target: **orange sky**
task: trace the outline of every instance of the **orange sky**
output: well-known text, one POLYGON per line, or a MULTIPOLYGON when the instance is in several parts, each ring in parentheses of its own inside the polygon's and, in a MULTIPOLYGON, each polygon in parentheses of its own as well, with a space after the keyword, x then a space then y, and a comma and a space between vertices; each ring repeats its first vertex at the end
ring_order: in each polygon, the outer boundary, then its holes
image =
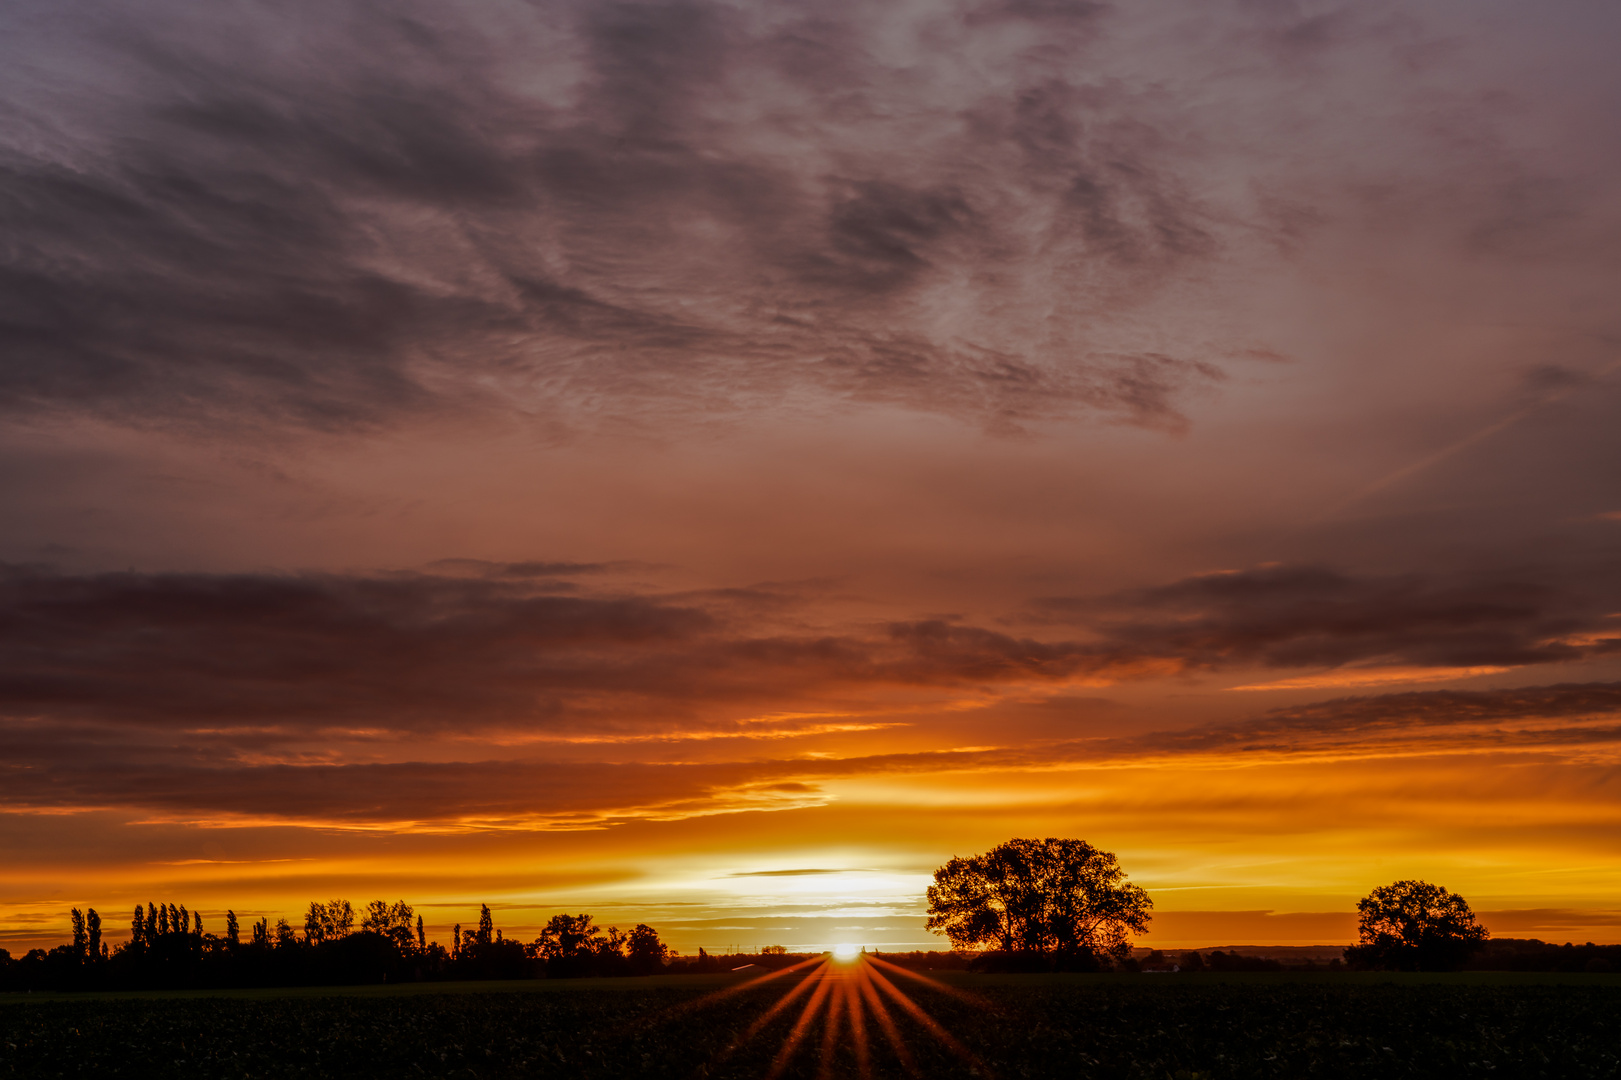
POLYGON ((643 5, 562 1, 532 5, 408 4, 387 24, 365 5, 207 12, 160 2, 137 23, 112 3, 65 15, 42 3, 0 50, 0 90, 19 118, 0 139, 0 276, 0 662, 0 945, 14 952, 63 939, 71 906, 96 906, 116 937, 137 901, 297 921, 310 899, 407 899, 440 939, 489 902, 502 929, 527 939, 561 909, 656 926, 675 947, 945 947, 922 930, 923 891, 935 866, 1015 836, 1077 836, 1112 852, 1156 901, 1151 945, 1327 944, 1353 937, 1355 900, 1377 884, 1418 876, 1463 894, 1498 936, 1621 941, 1621 356, 1621 174, 1614 14, 1584 6, 1195 4, 643 5))

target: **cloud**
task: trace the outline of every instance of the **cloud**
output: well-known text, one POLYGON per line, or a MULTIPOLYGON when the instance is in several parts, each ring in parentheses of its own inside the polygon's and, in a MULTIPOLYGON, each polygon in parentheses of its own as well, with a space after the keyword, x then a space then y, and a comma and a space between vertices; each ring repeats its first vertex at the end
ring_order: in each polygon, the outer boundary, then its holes
POLYGON ((731 873, 730 877, 776 877, 807 876, 856 872, 865 872, 858 868, 829 869, 825 868, 803 868, 795 869, 743 872, 731 873))
MULTIPOLYGON (((1388 186, 1382 161, 1294 114, 1367 98, 1367 79, 1333 77, 1333 57, 1369 59, 1426 37, 1413 19, 1241 7, 1170 12, 1186 32, 1150 40, 1131 8, 1026 0, 900 11, 851 6, 554 2, 529 6, 302 4, 275 9, 94 5, 68 14, 40 6, 11 44, 10 134, 0 142, 0 226, 12 240, 0 257, 0 407, 14 415, 93 413, 127 423, 369 429, 431 414, 496 407, 565 424, 600 417, 784 408, 796 393, 829 402, 876 401, 999 425, 1083 413, 1164 429, 1180 427, 1188 394, 1224 378, 1231 358, 1271 347, 1232 340, 1211 276, 1276 229, 1274 208, 1291 198, 1323 221, 1350 197, 1293 175, 1297 153, 1358 162, 1361 192, 1388 186), (1296 94, 1302 65, 1316 72, 1323 101, 1296 94), (1249 194, 1223 181, 1234 172, 1254 178, 1249 194)), ((1435 176, 1401 178, 1413 192, 1446 191, 1478 161, 1415 124, 1402 132, 1431 152, 1435 176)), ((1525 169, 1494 144, 1494 176, 1525 169)), ((1386 80, 1398 96, 1412 76, 1397 65, 1386 80)))
POLYGON ((1574 660, 1621 649, 1621 628, 1602 613, 1603 595, 1614 590, 1602 573, 1584 581, 1585 594, 1543 582, 1536 574, 1353 576, 1321 566, 1282 566, 1200 575, 1156 587, 1103 596, 1038 598, 1031 606, 1031 625, 1082 632, 1054 642, 941 620, 894 624, 890 635, 907 646, 909 671, 916 680, 953 671, 965 679, 998 681, 1070 679, 1103 683, 1178 673, 1213 672, 1238 668, 1327 668, 1328 672, 1277 683, 1279 687, 1342 686, 1467 677, 1522 666, 1574 660))
MULTIPOLYGON (((1040 346, 993 314, 950 336, 927 332, 924 312, 951 291, 981 308, 999 304, 995 270, 1013 258, 1103 259, 1164 274, 1212 249, 1195 208, 1147 146, 1067 137, 1035 190, 1014 160, 997 166, 996 144, 1011 137, 1028 161, 1036 146, 996 121, 967 133, 910 64, 852 45, 863 18, 844 11, 746 13, 722 4, 560 4, 494 25, 467 7, 308 6, 297 46, 245 48, 286 27, 261 15, 196 19, 189 10, 156 8, 135 24, 111 5, 88 14, 95 31, 75 36, 52 77, 59 94, 31 98, 30 122, 52 133, 60 153, 23 137, 0 147, 0 222, 15 240, 0 267, 9 300, 0 329, 9 357, 0 403, 11 410, 84 409, 129 419, 252 417, 325 429, 368 426, 489 396, 589 409, 593 400, 733 403, 803 382, 838 394, 951 412, 1034 411, 1045 398, 1161 424, 1180 386, 1216 374, 1200 359, 1114 357, 1071 338, 1040 346), (1059 229, 1038 256, 1011 215, 1011 201, 1052 216, 1059 229), (950 283, 974 267, 985 280, 963 293, 950 283)), ((1000 84, 1012 56, 970 105, 986 117, 1006 112, 1021 92, 1000 84)), ((1099 13, 1009 4, 983 15, 1042 23, 1099 13)))
POLYGON ((0 691, 7 712, 205 726, 277 723, 305 729, 334 725, 407 728, 541 716, 558 705, 556 695, 609 689, 651 679, 662 691, 678 691, 683 677, 669 666, 669 653, 706 635, 715 618, 702 610, 641 597, 582 598, 525 586, 523 578, 160 575, 114 574, 74 578, 11 568, 0 579, 8 625, 6 675, 0 691), (640 674, 626 669, 625 657, 637 655, 640 674))
POLYGON ((14 761, 4 768, 8 809, 46 810, 118 807, 163 820, 219 825, 290 824, 339 829, 592 829, 632 820, 679 820, 718 814, 798 808, 826 801, 817 787, 774 779, 784 770, 741 763, 699 766, 494 761, 195 768, 174 765, 34 767, 14 761))
POLYGON ((1536 645, 1545 634, 1583 624, 1557 592, 1518 585, 1365 582, 1314 569, 1226 575, 1045 608, 1085 627, 1051 641, 941 619, 806 632, 817 597, 758 589, 667 595, 621 591, 593 564, 473 564, 424 573, 357 575, 65 574, 8 566, 0 576, 0 795, 9 809, 56 812, 113 807, 158 819, 222 823, 284 822, 344 829, 580 828, 821 805, 841 778, 1128 766, 1175 760, 1195 765, 1493 753, 1611 761, 1621 740, 1621 683, 1379 695, 1274 710, 1251 720, 1133 737, 1008 741, 995 723, 973 731, 973 749, 894 753, 883 732, 951 711, 953 730, 974 726, 973 707, 1088 684, 1259 664, 1347 662, 1419 644, 1432 663, 1485 647, 1525 663, 1614 650, 1614 636, 1592 630, 1580 644, 1536 645), (659 753, 665 764, 616 759, 627 745, 688 747, 659 753), (800 756, 806 738, 854 739, 832 755, 800 756))
MULTIPOLYGON (((709 762, 550 761, 508 758, 479 761, 346 762, 315 754, 305 761, 252 761, 253 727, 226 730, 218 747, 199 731, 174 731, 155 741, 121 726, 12 719, 0 724, 0 800, 11 811, 59 812, 114 808, 157 819, 215 824, 299 824, 330 829, 596 829, 626 821, 676 821, 719 814, 817 807, 835 797, 837 783, 863 778, 1177 766, 1210 769, 1293 762, 1342 762, 1509 754, 1559 764, 1613 764, 1621 751, 1621 683, 1587 683, 1476 691, 1427 691, 1341 699, 1273 710, 1251 719, 1120 738, 1072 739, 948 751, 874 752, 843 757, 785 757, 709 762)), ((823 872, 818 869, 787 869, 766 876, 823 872)), ((288 739, 271 739, 279 752, 288 739)))
POLYGON ((1621 634, 1581 644, 1575 639, 1579 631, 1605 626, 1593 600, 1525 575, 1355 577, 1321 566, 1283 566, 1197 576, 1163 586, 1103 597, 1051 597, 1036 603, 1037 614, 1051 621, 1097 628, 1119 650, 1176 661, 1196 670, 1251 664, 1274 668, 1335 667, 1355 663, 1438 669, 1501 668, 1568 660, 1615 647, 1621 634))
POLYGON ((1612 928, 1621 926, 1621 910, 1584 910, 1564 908, 1537 908, 1533 909, 1513 909, 1479 912, 1479 919, 1499 937, 1537 933, 1566 935, 1591 932, 1594 927, 1612 928))
POLYGON ((1384 665, 1361 668, 1338 668, 1319 674, 1230 687, 1231 691, 1272 691, 1333 688, 1343 689, 1429 682, 1446 682, 1504 673, 1512 668, 1499 666, 1471 667, 1421 667, 1384 665))
POLYGON ((548 738, 609 743, 630 738, 780 737, 819 732, 875 730, 902 718, 885 714, 975 696, 1237 668, 1331 667, 1352 683, 1387 664, 1408 664, 1405 680, 1466 665, 1532 665, 1615 651, 1617 629, 1558 590, 1511 580, 1453 583, 1417 579, 1355 579, 1322 569, 1278 569, 1203 577, 1119 596, 1044 601, 1038 608, 1065 636, 1042 639, 944 619, 812 629, 818 596, 763 589, 673 595, 612 589, 593 565, 476 563, 469 572, 356 575, 63 574, 25 566, 0 568, 0 714, 13 724, 113 726, 125 741, 184 731, 198 753, 292 753, 319 740, 384 741, 411 733, 474 738, 548 738))
POLYGON ((1061 680, 1096 662, 1087 650, 926 623, 807 632, 814 599, 761 588, 673 595, 613 591, 595 566, 458 563, 430 573, 359 575, 62 574, 25 566, 0 568, 0 710, 13 742, 76 737, 131 758, 173 755, 179 738, 189 760, 319 761, 331 743, 382 745, 405 737, 612 744, 631 740, 774 739, 881 729, 895 722, 871 702, 899 691, 901 706, 977 684, 1061 680))
POLYGON ((1347 733, 1395 724, 1406 726, 1481 723, 1524 718, 1551 719, 1603 716, 1621 712, 1621 683, 1586 683, 1470 691, 1446 690, 1336 699, 1320 703, 1273 710, 1262 724, 1297 725, 1347 733))
POLYGON ((1326 756, 1345 759, 1393 756, 1521 751, 1580 757, 1589 747, 1609 759, 1621 743, 1621 683, 1588 683, 1473 691, 1443 690, 1348 698, 1272 710, 1251 721, 1209 725, 1127 739, 1097 741, 1088 752, 1102 756, 1210 755, 1245 758, 1326 756))

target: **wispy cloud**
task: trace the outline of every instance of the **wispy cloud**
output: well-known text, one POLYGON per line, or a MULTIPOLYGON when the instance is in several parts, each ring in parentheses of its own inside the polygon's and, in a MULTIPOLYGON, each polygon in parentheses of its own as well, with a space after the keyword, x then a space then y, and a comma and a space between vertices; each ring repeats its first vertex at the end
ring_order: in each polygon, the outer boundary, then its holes
MULTIPOLYGON (((791 394, 888 403, 1000 425, 1078 413, 1177 429, 1186 396, 1269 349, 1226 332, 1211 277, 1252 247, 1297 242, 1313 223, 1358 214, 1399 175, 1410 200, 1501 246, 1517 237, 1514 194, 1536 179, 1513 155, 1438 138, 1416 119, 1382 133, 1408 151, 1387 160, 1320 124, 1373 96, 1395 108, 1418 78, 1403 57, 1435 41, 1418 18, 1381 7, 1315 15, 1235 4, 1148 15, 1120 5, 991 2, 901 10, 844 5, 552 2, 528 6, 301 4, 289 9, 81 6, 71 15, 39 4, 8 51, 10 135, 0 143, 0 223, 14 242, 0 259, 8 294, 0 404, 13 414, 89 412, 130 423, 367 429, 438 411, 498 406, 559 423, 583 417, 779 408, 791 394), (1302 170, 1279 141, 1355 169, 1337 185, 1302 170), (1429 175, 1400 171, 1416 145, 1428 153, 1429 175), (1169 336, 1152 314, 1170 304, 1184 329, 1169 336), (1342 77, 1337 58, 1380 70, 1342 77), (1253 180, 1247 192, 1224 181, 1235 169, 1253 180), (1183 29, 1155 35, 1161 16, 1183 29)), ((1541 230, 1578 228, 1580 191, 1544 185, 1541 230)), ((1459 122, 1489 126, 1491 110, 1458 104, 1459 122)))
POLYGON ((903 18, 897 42, 942 35, 982 54, 986 74, 920 67, 906 53, 865 46, 885 16, 840 7, 751 9, 701 2, 660 5, 557 3, 499 15, 466 7, 307 6, 299 49, 243 47, 269 33, 265 15, 149 8, 138 22, 113 5, 81 13, 95 27, 52 72, 54 116, 35 114, 2 149, 11 297, 3 403, 14 410, 87 409, 128 419, 249 417, 326 428, 387 423, 402 415, 500 400, 584 410, 606 397, 622 409, 735 407, 800 384, 838 395, 971 415, 1091 408, 1145 424, 1173 423, 1180 388, 1220 376, 1212 363, 1078 332, 1091 311, 1161 287, 1217 251, 1216 218, 1189 190, 1183 161, 1130 104, 1140 93, 1118 85, 1076 86, 1059 73, 1090 53, 1103 7, 1059 16, 1014 5, 903 18), (1002 313, 1036 268, 1048 279, 1041 293, 1069 301, 1034 328, 1002 313), (71 107, 91 87, 119 103, 114 117, 71 107), (1111 280, 1064 268, 1095 256, 1111 280), (1043 36, 1058 55, 1038 59, 1025 50, 1043 36), (940 327, 932 314, 950 304, 964 316, 940 327))
MULTIPOLYGON (((1388 668, 1461 671, 1554 662, 1621 645, 1621 639, 1602 638, 1585 647, 1574 645, 1568 635, 1603 621, 1593 602, 1524 572, 1513 574, 1352 576, 1323 566, 1277 566, 1251 570, 1214 573, 1110 597, 1048 598, 1035 605, 1037 614, 1053 622, 1097 628, 1122 650, 1134 648, 1146 655, 1180 659, 1193 668, 1249 662, 1269 667, 1333 667, 1378 661, 1388 668)), ((1362 673, 1348 671, 1314 678, 1353 678, 1362 673)), ((1606 577, 1598 583, 1603 597, 1611 588, 1606 577)))
POLYGON ((1310 689, 1370 687, 1429 682, 1445 682, 1503 673, 1512 669, 1499 666, 1455 667, 1373 666, 1336 669, 1323 673, 1231 687, 1231 691, 1276 691, 1310 689))
POLYGON ((741 872, 732 874, 733 877, 785 877, 808 876, 849 873, 854 872, 867 872, 857 868, 830 869, 826 868, 804 868, 800 869, 789 869, 762 871, 741 872))
MULTIPOLYGON (((1560 763, 1621 761, 1621 683, 1601 683, 1480 691, 1433 691, 1344 699, 1268 712, 1252 720, 1137 736, 945 751, 870 754, 841 757, 656 764, 500 760, 247 766, 163 760, 132 764, 98 746, 71 737, 25 744, 11 738, 5 753, 3 801, 8 808, 50 811, 121 808, 163 820, 235 825, 281 823, 364 830, 593 829, 633 820, 670 821, 717 815, 827 805, 841 779, 1177 766, 1214 769, 1270 763, 1380 760, 1514 754, 1560 763)), ((836 872, 812 868, 763 872, 765 876, 836 872)))

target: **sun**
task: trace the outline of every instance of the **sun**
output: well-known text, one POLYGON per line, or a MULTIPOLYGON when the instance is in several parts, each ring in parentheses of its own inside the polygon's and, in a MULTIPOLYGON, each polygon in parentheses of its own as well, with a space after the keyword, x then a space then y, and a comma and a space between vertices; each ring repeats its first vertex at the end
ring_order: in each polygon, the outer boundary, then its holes
POLYGON ((834 957, 839 961, 848 963, 856 959, 860 951, 860 947, 854 944, 842 943, 835 946, 833 950, 834 957))

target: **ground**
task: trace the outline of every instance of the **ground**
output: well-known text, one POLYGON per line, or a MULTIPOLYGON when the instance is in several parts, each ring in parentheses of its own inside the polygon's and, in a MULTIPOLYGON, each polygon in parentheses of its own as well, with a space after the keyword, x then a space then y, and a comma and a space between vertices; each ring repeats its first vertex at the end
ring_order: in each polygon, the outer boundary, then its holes
POLYGON ((937 985, 863 965, 793 973, 760 984, 723 976, 128 995, 11 995, 0 997, 0 1077, 590 1077, 852 1077, 869 1076, 1036 1078, 1441 1077, 1494 1076, 1576 1078, 1621 1077, 1621 977, 1528 975, 982 976, 943 973, 937 985))

